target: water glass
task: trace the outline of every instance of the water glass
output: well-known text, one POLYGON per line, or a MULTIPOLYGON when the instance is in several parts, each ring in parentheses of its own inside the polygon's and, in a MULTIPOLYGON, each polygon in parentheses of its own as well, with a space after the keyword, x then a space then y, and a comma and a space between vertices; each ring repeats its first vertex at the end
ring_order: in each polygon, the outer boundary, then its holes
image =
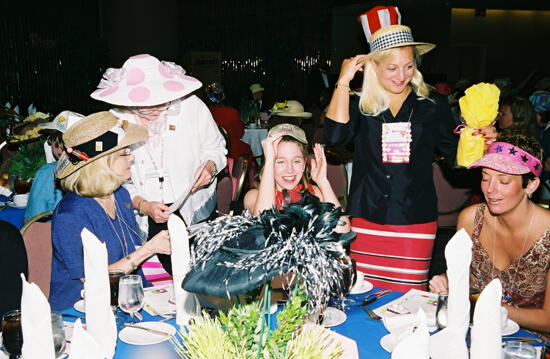
POLYGON ((142 308, 144 303, 144 297, 142 280, 139 275, 128 275, 122 276, 119 280, 119 284, 118 303, 121 310, 129 314, 130 314, 132 323, 134 322, 134 314, 142 308))
POLYGON ((448 295, 444 294, 440 294, 439 296, 438 294, 438 299, 436 313, 436 320, 437 328, 441 330, 445 328, 447 324, 447 313, 448 295))
POLYGON ((20 310, 16 309, 8 312, 3 315, 2 320, 2 351, 8 355, 10 359, 16 359, 21 357, 21 351, 23 342, 23 338, 21 324, 21 314, 20 310))
POLYGON ((56 357, 61 355, 65 348, 66 343, 64 326, 62 316, 60 312, 51 311, 51 319, 53 338, 54 346, 56 357))
POLYGON ((515 341, 508 341, 505 345, 503 350, 505 359, 536 359, 536 351, 534 347, 530 344, 525 342, 515 341))

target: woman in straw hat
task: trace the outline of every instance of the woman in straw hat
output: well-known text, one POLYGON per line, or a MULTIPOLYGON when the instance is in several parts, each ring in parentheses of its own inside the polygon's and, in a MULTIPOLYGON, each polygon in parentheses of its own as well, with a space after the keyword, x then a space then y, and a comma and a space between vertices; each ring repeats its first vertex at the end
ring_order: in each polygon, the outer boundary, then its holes
MULTIPOLYGON (((470 272, 470 287, 480 291, 495 278, 499 278, 502 284, 504 306, 508 312, 508 317, 523 327, 539 332, 550 338, 550 291, 545 289, 550 281, 550 212, 532 202, 530 198, 540 184, 543 150, 535 138, 519 132, 503 131, 481 159, 471 164, 469 168, 480 167, 482 175, 481 186, 486 202, 465 208, 459 215, 457 228, 464 228, 472 238, 472 260, 470 272)), ((444 274, 433 277, 430 281, 430 290, 437 293, 448 293, 448 277, 444 274)))
POLYGON ((131 199, 127 190, 121 185, 131 177, 130 165, 133 158, 128 147, 144 139, 148 135, 145 128, 119 121, 114 115, 108 112, 100 112, 85 117, 67 130, 63 136, 66 148, 59 160, 57 176, 61 181, 61 186, 67 193, 55 210, 52 221, 52 235, 53 249, 50 303, 53 310, 61 310, 72 306, 80 297, 80 292, 83 287, 84 270, 81 234, 83 228, 87 228, 106 244, 110 269, 122 270, 126 273, 141 272, 138 266, 147 258, 157 253, 170 254, 170 244, 168 231, 162 231, 143 245, 138 233, 131 199), (138 250, 135 245, 142 245, 138 250))
MULTIPOLYGON (((160 231, 166 229, 170 211, 169 205, 180 199, 186 198, 175 213, 179 213, 188 225, 196 223, 209 217, 216 207, 215 182, 215 175, 226 166, 226 153, 225 142, 208 108, 193 92, 202 86, 201 82, 192 77, 185 75, 185 70, 175 63, 160 60, 148 54, 141 54, 128 58, 120 69, 110 68, 105 72, 97 90, 92 93, 90 97, 116 106, 110 111, 116 116, 131 123, 146 127, 148 131, 147 139, 138 146, 133 146, 132 153, 135 157, 132 167, 132 181, 124 185, 130 193, 134 207, 137 209, 140 228, 151 238, 160 231)), ((159 256, 166 270, 170 272, 169 257, 159 256)))
MULTIPOLYGON (((450 166, 454 167, 458 137, 453 134, 454 122, 447 103, 439 98, 429 98, 429 91, 417 66, 418 57, 433 49, 436 45, 414 41, 410 28, 400 24, 401 16, 396 6, 378 6, 359 16, 372 52, 367 55, 360 55, 344 60, 327 113, 325 124, 325 135, 330 144, 337 145, 344 144, 354 139, 355 150, 348 208, 352 218, 352 227, 357 233, 357 240, 351 244, 352 256, 357 260, 358 266, 376 286, 404 291, 411 288, 426 289, 428 271, 437 225, 437 202, 432 175, 432 161, 435 150, 442 153, 450 166), (362 97, 350 96, 349 84, 359 70, 363 72, 362 97)), ((493 127, 481 131, 490 141, 497 135, 493 127)))

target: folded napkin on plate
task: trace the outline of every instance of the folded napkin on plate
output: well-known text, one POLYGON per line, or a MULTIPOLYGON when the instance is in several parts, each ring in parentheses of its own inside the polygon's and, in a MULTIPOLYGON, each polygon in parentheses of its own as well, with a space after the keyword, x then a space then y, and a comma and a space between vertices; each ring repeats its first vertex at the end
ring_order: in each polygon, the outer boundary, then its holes
POLYGON ((73 331, 71 339, 69 359, 105 359, 103 354, 94 338, 82 327, 81 320, 77 319, 74 325, 73 331))
POLYGON ((471 331, 470 359, 502 359, 501 319, 500 321, 502 289, 500 279, 494 279, 487 285, 481 293, 476 303, 473 319, 473 325, 471 331))
POLYGON ((108 258, 105 244, 99 241, 88 229, 84 228, 81 234, 84 253, 84 260, 85 280, 84 284, 85 298, 86 327, 88 332, 95 340, 98 344, 103 354, 107 359, 111 359, 114 355, 117 339, 117 329, 114 315, 110 306, 110 288, 108 274, 108 258))
POLYGON ((26 359, 34 359, 55 358, 55 353, 51 320, 51 310, 48 301, 38 286, 33 283, 29 284, 26 280, 24 275, 21 274, 23 288, 22 288, 21 311, 21 320, 23 339, 22 356, 26 359))
POLYGON ((190 256, 188 232, 184 223, 180 218, 175 215, 170 215, 168 222, 168 229, 170 234, 172 271, 173 280, 176 305, 176 321, 178 325, 187 325, 192 317, 199 316, 201 312, 200 303, 194 294, 188 292, 182 288, 182 282, 190 268, 190 256))
POLYGON ((391 359, 397 359, 411 358, 420 359, 429 359, 429 343, 430 335, 426 323, 426 316, 423 310, 420 307, 416 316, 418 325, 412 334, 399 341, 392 352, 391 359))
POLYGON ((430 354, 432 359, 468 359, 468 349, 466 343, 466 335, 469 325, 469 280, 472 242, 466 231, 462 228, 454 235, 448 243, 445 249, 445 256, 447 264, 447 271, 449 291, 447 310, 447 327, 430 337, 430 354))
POLYGON ((2 201, 5 201, 9 200, 13 193, 10 189, 6 188, 7 187, 0 186, 0 196, 3 196, 2 201), (5 200, 4 199, 5 197, 5 200))

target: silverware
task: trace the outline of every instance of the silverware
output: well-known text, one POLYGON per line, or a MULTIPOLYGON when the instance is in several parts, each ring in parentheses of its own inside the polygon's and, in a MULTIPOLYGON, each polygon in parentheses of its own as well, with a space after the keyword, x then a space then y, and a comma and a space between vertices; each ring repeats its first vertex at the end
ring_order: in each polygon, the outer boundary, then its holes
POLYGON ((140 329, 154 334, 161 335, 169 337, 172 337, 172 334, 157 330, 141 326, 134 324, 126 323, 125 322, 124 327, 140 329))
POLYGON ((176 316, 172 315, 168 315, 160 313, 154 309, 151 305, 147 304, 145 304, 144 308, 152 313, 153 315, 162 317, 163 318, 169 320, 174 318, 176 316))
POLYGON ((382 317, 378 315, 373 311, 369 308, 365 306, 364 305, 363 309, 368 315, 367 319, 376 320, 381 320, 382 318, 382 317))
POLYGON ((516 341, 525 342, 542 343, 544 339, 532 337, 522 337, 506 336, 502 336, 502 341, 506 341, 511 340, 516 341))
POLYGON ((363 307, 365 306, 373 303, 377 300, 387 295, 392 293, 392 291, 390 290, 384 290, 369 295, 367 296, 363 299, 363 303, 362 303, 359 305, 363 307))

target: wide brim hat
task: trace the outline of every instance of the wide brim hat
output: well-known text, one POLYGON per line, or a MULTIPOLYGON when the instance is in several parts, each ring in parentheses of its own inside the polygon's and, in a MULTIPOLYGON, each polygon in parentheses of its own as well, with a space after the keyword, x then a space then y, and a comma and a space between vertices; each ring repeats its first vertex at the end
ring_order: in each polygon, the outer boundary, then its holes
POLYGON ((57 178, 62 179, 72 174, 87 165, 101 158, 138 142, 146 138, 148 133, 147 129, 141 126, 128 123, 127 121, 122 121, 110 112, 105 111, 92 114, 83 118, 72 126, 63 134, 63 138, 65 145, 65 150, 60 157, 55 173, 57 178))
POLYGON ((252 94, 256 94, 255 93, 264 91, 264 88, 258 83, 253 83, 249 88, 252 94))
POLYGON ((505 142, 494 142, 487 150, 484 156, 479 159, 468 166, 468 169, 482 167, 492 169, 506 174, 515 175, 522 175, 530 172, 539 177, 542 172, 542 165, 539 159, 518 147, 505 142))
POLYGON ((308 142, 304 130, 299 127, 295 125, 287 123, 282 123, 271 128, 268 133, 268 136, 274 136, 282 132, 286 132, 286 136, 289 136, 293 138, 306 145, 308 144, 308 142))
POLYGON ((71 126, 77 122, 84 117, 84 115, 68 110, 64 110, 57 115, 52 121, 45 123, 36 125, 38 129, 39 128, 42 130, 59 131, 63 133, 71 126))
POLYGON ((374 54, 383 50, 401 47, 410 46, 415 47, 417 55, 422 55, 434 49, 436 45, 431 43, 414 41, 411 29, 407 26, 401 24, 401 14, 396 6, 377 6, 360 15, 358 19, 362 26, 368 43, 370 47, 370 53, 361 60, 363 62, 369 60, 374 54))
POLYGON ((194 77, 185 75, 185 70, 180 66, 172 62, 162 61, 148 54, 140 54, 129 58, 121 68, 110 68, 105 71, 97 89, 90 96, 95 99, 114 105, 132 107, 154 106, 166 103, 183 97, 200 88, 203 84, 194 77))
POLYGON ((307 119, 311 117, 313 113, 304 111, 304 107, 299 101, 293 100, 288 100, 285 102, 286 106, 285 107, 271 112, 274 114, 285 117, 295 117, 307 119))

